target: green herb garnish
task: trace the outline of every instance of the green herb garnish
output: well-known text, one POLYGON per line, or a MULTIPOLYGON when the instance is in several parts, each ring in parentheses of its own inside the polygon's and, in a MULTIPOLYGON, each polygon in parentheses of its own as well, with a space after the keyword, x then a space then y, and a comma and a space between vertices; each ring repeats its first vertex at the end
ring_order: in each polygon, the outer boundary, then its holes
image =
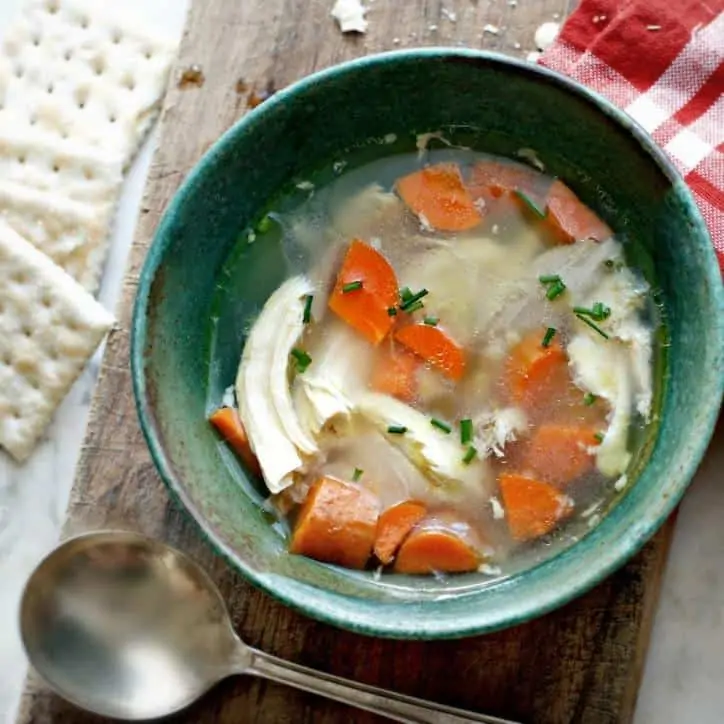
POLYGON ((602 443, 604 439, 604 434, 601 432, 595 432, 594 437, 598 443, 602 443))
POLYGON ((361 478, 363 474, 363 470, 361 469, 356 467, 354 470, 352 478, 353 483, 354 482, 358 482, 361 478))
POLYGON ((547 287, 546 296, 549 301, 552 301, 562 294, 567 289, 565 284, 559 275, 544 275, 539 277, 540 282, 547 287))
POLYGON ((597 396, 590 392, 585 395, 583 400, 584 404, 584 405, 589 406, 593 405, 596 401, 597 400, 597 396))
POLYGON ((411 314, 423 308, 425 304, 421 300, 417 300, 409 305, 410 306, 406 306, 401 310, 408 314, 411 314))
POLYGON ((583 307, 573 307, 573 311, 575 314, 589 317, 595 321, 602 321, 608 318, 611 313, 611 308, 600 302, 596 302, 590 309, 583 307))
POLYGON ((543 275, 539 277, 539 282, 545 285, 556 283, 560 283, 563 281, 559 275, 543 275))
POLYGON ((313 301, 313 295, 310 294, 305 296, 305 304, 303 314, 303 323, 307 324, 311 322, 311 309, 313 301))
POLYGON ((357 280, 347 283, 342 286, 342 292, 347 293, 355 291, 361 289, 363 286, 363 282, 360 280, 357 280))
POLYGON ((541 208, 538 203, 525 193, 519 190, 515 190, 514 194, 523 201, 526 206, 539 218, 545 218, 547 214, 547 205, 541 208))
POLYGON ((303 350, 298 348, 293 348, 291 351, 291 355, 294 359, 296 363, 296 368, 299 373, 304 373, 312 362, 311 356, 303 350))
POLYGON ((390 434, 405 434, 408 428, 406 426, 396 425, 389 425, 386 431, 390 434))
POLYGON ((399 297, 402 304, 410 300, 413 295, 411 290, 407 287, 403 287, 399 292, 399 297))
POLYGON ((556 329, 549 327, 546 331, 541 343, 541 347, 548 348, 552 340, 556 333, 556 329))
POLYGON ((477 449, 473 445, 469 445, 465 454, 462 459, 462 462, 467 465, 474 459, 477 454, 477 449))
POLYGON ((262 234, 270 230, 273 222, 270 216, 267 215, 261 219, 256 228, 257 232, 262 234))
POLYGON ((575 316, 594 330, 605 339, 609 340, 609 335, 599 327, 586 317, 582 315, 577 313, 575 316))
POLYGON ((436 418, 431 418, 431 425, 435 427, 440 430, 446 434, 450 434, 452 431, 452 427, 447 423, 443 421, 436 418))
POLYGON ((423 321, 424 324, 428 326, 437 326, 437 325, 439 321, 438 317, 432 316, 426 316, 423 321))
POLYGON ((395 307, 389 307, 388 306, 387 311, 388 316, 392 317, 397 315, 397 308, 395 307))
POLYGON ((460 437, 462 445, 468 444, 472 440, 473 436, 473 424, 471 419, 462 419, 460 422, 460 437))
POLYGON ((550 301, 554 300, 564 293, 566 289, 566 285, 561 281, 551 284, 548 288, 546 292, 546 298, 550 301))
POLYGON ((429 293, 428 290, 423 288, 423 289, 416 293, 408 297, 400 306, 403 311, 408 311, 410 306, 414 305, 429 293))

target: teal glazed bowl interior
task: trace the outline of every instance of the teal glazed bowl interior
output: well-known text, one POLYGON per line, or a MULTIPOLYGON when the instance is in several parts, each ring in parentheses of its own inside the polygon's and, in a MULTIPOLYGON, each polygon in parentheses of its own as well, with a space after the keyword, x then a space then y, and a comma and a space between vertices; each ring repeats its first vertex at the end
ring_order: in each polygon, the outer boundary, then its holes
POLYGON ((388 637, 429 639, 459 637, 496 630, 545 613, 587 590, 630 558, 666 519, 687 487, 711 436, 720 405, 724 375, 724 297, 720 272, 704 223, 683 181, 644 132, 608 102, 560 75, 500 56, 462 49, 425 49, 372 56, 320 72, 280 92, 238 122, 207 153, 172 200, 153 241, 140 280, 132 330, 132 373, 140 420, 155 463, 174 497, 188 510, 218 552, 254 584, 286 604, 317 619, 362 633, 388 637), (534 147, 550 174, 561 177, 625 239, 629 261, 643 271, 656 290, 665 316, 668 339, 660 356, 657 429, 640 456, 634 481, 599 525, 579 541, 544 562, 493 583, 480 573, 441 580, 390 575, 376 582, 371 573, 344 570, 287 553, 286 542, 271 525, 260 483, 250 480, 207 422, 209 412, 221 402, 224 389, 233 383, 244 339, 243 320, 260 307, 285 276, 280 249, 273 244, 248 246, 244 275, 219 305, 220 273, 242 232, 259 221, 283 190, 342 159, 371 159, 415 148, 415 134, 439 131, 478 150, 511 157, 522 147, 534 147), (398 138, 392 146, 381 143, 388 133, 398 138))

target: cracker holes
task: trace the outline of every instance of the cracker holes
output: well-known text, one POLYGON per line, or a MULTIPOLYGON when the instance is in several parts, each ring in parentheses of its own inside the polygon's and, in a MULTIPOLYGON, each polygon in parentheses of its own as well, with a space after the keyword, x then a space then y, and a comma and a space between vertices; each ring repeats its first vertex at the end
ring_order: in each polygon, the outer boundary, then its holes
POLYGON ((123 35, 120 29, 114 29, 112 32, 111 37, 113 44, 117 45, 121 43, 122 37, 123 35))
POLYGON ((73 50, 69 49, 65 51, 64 55, 64 59, 65 61, 69 61, 72 59, 73 55, 73 50))
POLYGON ((25 154, 20 154, 17 156, 17 160, 20 165, 24 165, 26 163, 27 159, 25 154))
POLYGON ((61 167, 59 162, 55 161, 52 166, 52 171, 57 174, 61 171, 61 167))
POLYGON ((32 41, 33 45, 37 47, 40 45, 41 41, 41 36, 36 34, 32 37, 32 41))
POLYGON ((78 109, 84 109, 88 100, 88 89, 82 88, 77 91, 76 96, 76 101, 78 109))
POLYGON ((46 309, 50 309, 52 306, 52 300, 50 296, 46 293, 42 293, 40 300, 41 305, 46 309))
POLYGON ((131 91, 135 89, 136 85, 135 80, 130 74, 126 74, 122 80, 122 86, 131 91))
POLYGON ((52 95, 53 94, 55 89, 53 84, 51 82, 47 87, 46 92, 47 90, 47 93, 52 95))
POLYGON ((16 65, 14 73, 16 78, 22 78, 24 74, 24 69, 23 65, 19 64, 17 65, 16 65))
POLYGON ((89 16, 81 16, 79 20, 80 27, 83 29, 87 29, 89 27, 90 21, 88 17, 89 16))
POLYGON ((10 274, 10 278, 12 282, 19 284, 25 284, 27 280, 26 276, 23 272, 19 271, 15 271, 10 274))
POLYGON ((59 10, 59 3, 55 0, 49 0, 46 4, 46 9, 49 14, 56 14, 59 10))
POLYGON ((92 66, 95 73, 98 76, 102 75, 106 69, 104 61, 102 58, 98 57, 92 62, 92 66))
POLYGON ((0 364, 7 366, 12 366, 13 359, 10 350, 4 350, 0 356, 0 364))
POLYGON ((115 124, 117 121, 117 116, 113 113, 111 113, 108 119, 111 124, 115 124))
POLYGON ((35 114, 31 114, 28 119, 29 125, 33 126, 37 124, 37 117, 35 114))
POLYGON ((94 174, 93 170, 87 167, 83 167, 83 175, 86 180, 91 180, 95 177, 94 174))
POLYGON ((31 327, 26 325, 22 325, 24 326, 21 328, 22 335, 29 339, 33 336, 33 331, 31 327))

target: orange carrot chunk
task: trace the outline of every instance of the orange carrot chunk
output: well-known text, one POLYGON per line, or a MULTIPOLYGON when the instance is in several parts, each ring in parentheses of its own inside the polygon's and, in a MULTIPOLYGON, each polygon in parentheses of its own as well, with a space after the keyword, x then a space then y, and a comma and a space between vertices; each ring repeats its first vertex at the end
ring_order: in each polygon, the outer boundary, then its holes
POLYGON ((311 487, 299 513, 290 547, 290 552, 307 556, 317 560, 357 569, 364 568, 371 554, 375 538, 379 509, 379 500, 365 488, 324 477, 317 480, 311 487))
POLYGON ((613 231, 594 212, 579 200, 575 193, 559 180, 555 180, 551 187, 548 198, 548 212, 547 219, 553 231, 561 243, 573 243, 578 240, 590 238, 601 241, 613 236, 613 231))
POLYGON ((394 270, 382 254, 360 240, 355 239, 351 243, 339 272, 334 289, 329 300, 329 307, 336 314, 375 345, 379 344, 394 324, 394 318, 388 314, 388 309, 396 306, 398 302, 398 284, 394 270))
POLYGON ((261 471, 259 462, 252 449, 246 432, 236 409, 229 407, 220 407, 209 417, 209 421, 214 426, 222 437, 239 456, 253 475, 261 476, 261 471))
POLYGON ((525 469, 544 480, 559 485, 564 485, 586 473, 593 465, 593 457, 588 449, 597 445, 596 428, 574 426, 561 424, 545 424, 537 429, 526 446, 523 462, 525 469))
POLYGON ((530 168, 521 165, 491 161, 480 161, 473 167, 468 185, 473 198, 482 198, 488 203, 500 198, 507 193, 522 191, 532 198, 541 208, 545 207, 545 199, 549 183, 544 175, 530 168))
POLYGON ((466 365, 464 350, 439 327, 422 324, 412 324, 398 330, 395 335, 395 339, 412 352, 431 364, 452 380, 458 381, 463 375, 466 365))
POLYGON ((409 574, 454 573, 475 571, 481 563, 480 555, 467 541, 451 531, 439 528, 419 528, 410 533, 400 547, 394 565, 394 570, 399 573, 409 574))
POLYGON ((442 231, 463 231, 477 226, 481 221, 481 216, 464 184, 458 166, 453 163, 440 163, 410 174, 397 181, 396 188, 401 198, 410 209, 434 229, 442 231))
POLYGON ((553 339, 546 348, 542 343, 546 329, 540 329, 526 334, 520 342, 513 347, 505 366, 505 376, 508 389, 513 401, 535 405, 542 402, 555 378, 567 370, 567 358, 565 352, 559 342, 553 339))
POLYGON ((417 372, 421 364, 417 357, 398 345, 386 344, 379 350, 375 360, 370 381, 370 387, 375 391, 395 397, 406 402, 411 402, 417 394, 417 372))
POLYGON ((530 540, 546 534, 555 528, 560 521, 572 512, 573 507, 571 500, 549 483, 517 474, 502 474, 499 478, 499 485, 506 513, 506 518, 511 535, 518 541, 530 540))
POLYGON ((398 549, 410 532, 426 516, 426 508, 424 504, 413 500, 408 500, 400 503, 389 508, 382 513, 378 521, 374 551, 377 558, 385 565, 389 564, 393 559, 398 549))

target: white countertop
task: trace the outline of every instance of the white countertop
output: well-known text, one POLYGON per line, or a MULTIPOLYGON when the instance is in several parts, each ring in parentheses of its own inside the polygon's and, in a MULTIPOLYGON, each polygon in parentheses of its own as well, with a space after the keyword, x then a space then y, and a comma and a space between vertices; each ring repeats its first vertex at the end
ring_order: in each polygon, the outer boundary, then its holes
MULTIPOLYGON (((659 724, 663 722, 695 722, 699 724, 718 724, 724 720, 724 530, 724 487, 720 471, 724 468, 724 427, 721 423, 704 462, 682 504, 658 610, 634 724, 659 724)), ((63 520, 88 415, 90 399, 100 360, 99 353, 63 404, 44 442, 25 466, 16 466, 0 453, 0 657, 0 724, 12 724, 25 674, 25 662, 16 630, 17 605, 21 587, 35 564, 56 543, 63 520)), ((113 236, 111 253, 100 299, 110 310, 115 306, 133 233, 155 137, 150 138, 139 155, 126 183, 113 236)), ((153 26, 180 37, 188 0, 124 0, 124 6, 153 26)), ((0 0, 0 32, 20 4, 22 0, 0 0)))

